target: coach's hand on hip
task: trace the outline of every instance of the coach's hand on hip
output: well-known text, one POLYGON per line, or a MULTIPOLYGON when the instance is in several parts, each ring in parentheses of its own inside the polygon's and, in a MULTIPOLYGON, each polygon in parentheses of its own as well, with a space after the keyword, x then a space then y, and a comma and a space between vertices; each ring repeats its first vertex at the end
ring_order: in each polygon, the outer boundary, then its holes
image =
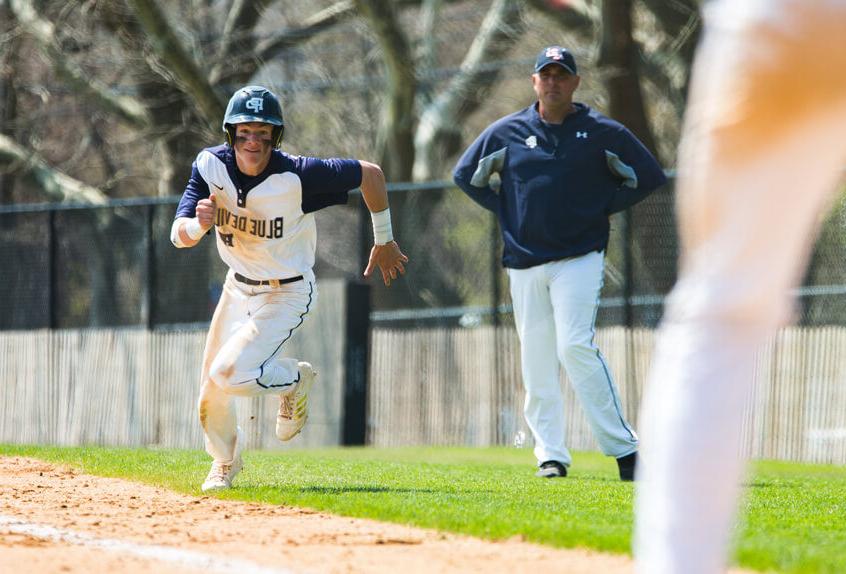
POLYGON ((374 245, 371 250, 368 265, 364 272, 364 277, 369 277, 377 266, 381 271, 383 280, 386 286, 390 286, 391 280, 397 278, 399 274, 405 274, 405 268, 403 264, 408 262, 408 257, 402 253, 398 245, 395 241, 391 241, 383 245, 374 245))

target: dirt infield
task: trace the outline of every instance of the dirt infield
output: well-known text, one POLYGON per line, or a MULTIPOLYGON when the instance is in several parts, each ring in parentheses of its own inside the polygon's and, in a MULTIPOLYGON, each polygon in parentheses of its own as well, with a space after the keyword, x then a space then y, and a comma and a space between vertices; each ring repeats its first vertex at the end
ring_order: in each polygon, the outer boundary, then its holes
POLYGON ((15 571, 24 563, 28 572, 103 572, 148 573, 200 571, 189 564, 134 556, 119 549, 97 547, 62 540, 59 534, 30 533, 25 525, 49 526, 61 533, 70 531, 90 537, 85 540, 123 541, 148 546, 174 548, 202 553, 220 561, 235 559, 272 569, 296 573, 385 572, 409 574, 419 572, 536 572, 547 568, 595 574, 631 572, 630 561, 625 557, 557 550, 513 540, 495 543, 374 521, 345 518, 299 509, 219 500, 212 497, 193 497, 122 480, 95 477, 35 460, 14 457, 0 459, 0 514, 7 524, 0 523, 0 571, 15 571))
POLYGON ((549 571, 592 574, 612 574, 632 572, 629 558, 577 550, 559 550, 514 540, 494 542, 367 520, 345 518, 301 509, 221 500, 211 497, 193 497, 123 480, 96 477, 36 460, 9 456, 0 460, 0 572, 120 572, 130 574, 176 572, 180 573, 237 571, 298 574, 311 573, 364 573, 501 572, 510 574, 549 571))

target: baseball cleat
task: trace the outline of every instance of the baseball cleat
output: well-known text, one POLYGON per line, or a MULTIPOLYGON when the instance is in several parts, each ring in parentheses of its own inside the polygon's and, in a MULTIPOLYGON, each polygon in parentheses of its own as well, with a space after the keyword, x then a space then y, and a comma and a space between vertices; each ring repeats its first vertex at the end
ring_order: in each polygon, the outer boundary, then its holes
POLYGON ((308 393, 317 376, 311 364, 307 362, 298 362, 300 378, 291 391, 280 396, 280 405, 276 425, 276 436, 281 441, 287 441, 295 437, 303 429, 308 417, 308 393))
POLYGON ((557 461, 549 460, 540 464, 539 469, 535 474, 536 477, 545 478, 550 478, 567 477, 567 467, 557 461))
POLYGON ((619 474, 621 481, 629 482, 635 480, 635 472, 638 458, 637 451, 616 459, 618 464, 619 474))
POLYGON ((203 492, 207 492, 228 489, 232 487, 232 482, 243 466, 241 456, 237 455, 233 462, 228 464, 216 462, 218 461, 213 462, 209 473, 201 487, 203 492))

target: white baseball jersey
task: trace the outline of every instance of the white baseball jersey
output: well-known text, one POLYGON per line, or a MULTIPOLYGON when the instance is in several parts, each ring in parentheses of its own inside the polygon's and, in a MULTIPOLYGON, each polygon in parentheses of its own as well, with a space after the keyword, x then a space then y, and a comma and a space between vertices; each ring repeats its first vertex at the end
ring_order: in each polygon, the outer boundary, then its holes
POLYGON ((290 155, 273 149, 268 167, 259 176, 247 176, 237 171, 233 149, 223 145, 201 151, 194 162, 191 177, 177 209, 176 217, 195 217, 197 202, 213 193, 216 198, 216 213, 215 222, 218 250, 222 259, 233 271, 253 280, 283 279, 309 274, 314 264, 316 244, 316 229, 313 212, 327 206, 346 203, 348 192, 361 184, 361 166, 356 159, 323 159, 290 155))
POLYGON ((273 150, 267 167, 257 176, 247 176, 237 169, 234 152, 229 145, 203 149, 196 158, 188 184, 177 209, 176 219, 195 217, 198 202, 214 193, 216 200, 215 229, 218 251, 230 269, 208 333, 202 367, 199 413, 208 453, 220 464, 233 464, 241 447, 232 397, 280 394, 300 379, 297 359, 282 356, 282 347, 302 323, 314 303, 315 292, 312 268, 315 259, 316 229, 313 212, 325 207, 346 202, 348 192, 361 184, 361 164, 356 160, 300 157, 273 150), (258 286, 248 282, 299 278, 303 279, 279 285, 258 286))

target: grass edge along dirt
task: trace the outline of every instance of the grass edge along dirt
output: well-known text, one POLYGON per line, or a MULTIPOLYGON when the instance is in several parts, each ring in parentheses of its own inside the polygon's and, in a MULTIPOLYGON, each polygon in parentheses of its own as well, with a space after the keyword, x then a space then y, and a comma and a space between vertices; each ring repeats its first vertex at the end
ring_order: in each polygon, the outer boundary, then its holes
MULTIPOLYGON (((387 521, 499 540, 513 537, 561 548, 580 547, 607 552, 630 553, 633 487, 618 480, 615 461, 595 453, 576 453, 569 478, 551 480, 534 478, 531 450, 508 448, 421 447, 417 448, 337 448, 245 453, 245 467, 232 490, 215 495, 227 499, 305 507, 341 515, 387 521)), ((789 573, 846 573, 846 467, 762 461, 755 464, 748 480, 737 550, 737 562, 748 569, 789 573)), ((136 480, 191 495, 201 495, 199 488, 210 462, 204 452, 182 450, 0 445, 0 455, 31 457, 71 466, 89 474, 136 480)))

